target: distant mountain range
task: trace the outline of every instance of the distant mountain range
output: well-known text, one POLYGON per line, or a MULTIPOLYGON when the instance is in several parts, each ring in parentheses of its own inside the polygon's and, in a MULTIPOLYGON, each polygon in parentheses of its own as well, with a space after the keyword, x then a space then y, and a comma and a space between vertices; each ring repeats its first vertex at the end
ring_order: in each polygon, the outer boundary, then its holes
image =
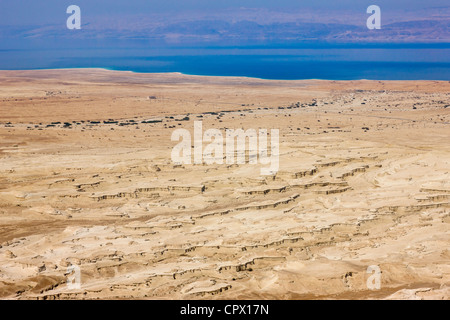
POLYGON ((254 41, 272 43, 283 43, 307 41, 346 42, 450 42, 450 24, 449 7, 420 18, 415 15, 400 15, 382 16, 382 30, 369 30, 366 26, 365 19, 369 16, 364 13, 354 16, 350 14, 330 17, 322 16, 316 17, 310 14, 297 16, 287 13, 276 13, 252 11, 240 15, 204 16, 156 17, 122 17, 118 19, 107 17, 92 19, 88 17, 82 20, 82 30, 68 30, 64 24, 36 26, 30 25, 0 26, 0 39, 95 39, 138 39, 161 40, 174 43, 205 42, 219 43, 224 42, 245 42, 254 41))

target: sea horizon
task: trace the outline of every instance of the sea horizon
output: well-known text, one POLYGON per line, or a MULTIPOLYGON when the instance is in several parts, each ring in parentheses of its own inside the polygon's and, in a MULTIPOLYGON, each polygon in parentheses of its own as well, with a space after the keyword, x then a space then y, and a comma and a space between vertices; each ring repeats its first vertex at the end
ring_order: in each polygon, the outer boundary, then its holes
POLYGON ((156 47, 134 46, 126 47, 123 42, 121 47, 93 47, 74 49, 45 49, 40 46, 36 48, 0 50, 0 70, 29 70, 83 68, 100 68, 119 71, 131 71, 139 73, 176 73, 204 76, 243 77, 273 80, 368 80, 423 80, 450 81, 450 43, 368 44, 321 44, 317 47, 304 44, 303 47, 273 45, 261 46, 230 46, 218 47, 213 45, 207 46, 160 46, 156 47))

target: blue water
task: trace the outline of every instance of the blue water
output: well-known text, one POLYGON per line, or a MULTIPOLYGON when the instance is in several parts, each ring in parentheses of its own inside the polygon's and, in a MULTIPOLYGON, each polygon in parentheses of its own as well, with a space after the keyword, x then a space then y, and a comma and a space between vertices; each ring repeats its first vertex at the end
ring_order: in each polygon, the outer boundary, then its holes
POLYGON ((77 48, 63 48, 43 49, 41 45, 35 48, 5 49, 0 47, 0 69, 6 70, 25 69, 81 68, 93 67, 140 72, 178 72, 186 74, 224 76, 242 76, 269 79, 318 79, 341 80, 369 79, 378 80, 450 80, 450 44, 366 45, 353 44, 349 45, 310 44, 297 46, 280 45, 264 46, 193 46, 189 47, 161 46, 117 46, 77 48))

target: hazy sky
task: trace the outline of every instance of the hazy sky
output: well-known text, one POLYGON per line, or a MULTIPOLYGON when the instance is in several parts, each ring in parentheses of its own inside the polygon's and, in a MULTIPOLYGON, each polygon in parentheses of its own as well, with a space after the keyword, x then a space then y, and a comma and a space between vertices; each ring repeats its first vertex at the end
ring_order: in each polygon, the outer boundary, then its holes
POLYGON ((408 11, 434 7, 449 6, 448 0, 334 0, 242 0, 114 0, 0 0, 0 25, 10 25, 47 24, 58 23, 66 18, 65 9, 72 4, 80 6, 83 14, 93 20, 97 16, 111 16, 135 14, 161 14, 175 11, 177 13, 193 11, 202 12, 213 12, 220 13, 222 9, 257 8, 266 8, 270 10, 315 10, 327 12, 333 11, 360 11, 372 4, 379 5, 385 12, 392 11, 408 11))

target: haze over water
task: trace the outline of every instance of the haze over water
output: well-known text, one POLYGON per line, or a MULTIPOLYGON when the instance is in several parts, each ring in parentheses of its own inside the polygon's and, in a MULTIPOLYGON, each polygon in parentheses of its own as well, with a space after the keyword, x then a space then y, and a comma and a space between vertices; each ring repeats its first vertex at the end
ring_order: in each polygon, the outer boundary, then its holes
POLYGON ((66 23, 68 2, 52 0, 41 3, 25 0, 19 3, 11 2, 0 2, 0 69, 102 68, 140 72, 176 72, 199 75, 258 77, 268 79, 323 79, 338 80, 361 79, 396 80, 450 80, 450 8, 446 1, 375 1, 381 8, 381 30, 369 30, 365 24, 369 16, 365 10, 373 1, 341 1, 337 3, 328 0, 308 1, 226 1, 143 1, 139 0, 121 1, 75 1, 81 9, 81 30, 68 30, 66 23))
POLYGON ((19 69, 84 68, 102 68, 140 72, 178 72, 187 74, 221 76, 241 76, 271 79, 319 79, 342 80, 365 79, 394 80, 450 80, 450 49, 447 44, 430 46, 418 45, 397 47, 393 45, 370 47, 358 45, 337 47, 333 45, 324 45, 317 48, 310 46, 305 48, 253 47, 193 47, 123 48, 57 49, 58 50, 30 49, 8 50, 0 51, 0 69, 10 70, 19 69))

